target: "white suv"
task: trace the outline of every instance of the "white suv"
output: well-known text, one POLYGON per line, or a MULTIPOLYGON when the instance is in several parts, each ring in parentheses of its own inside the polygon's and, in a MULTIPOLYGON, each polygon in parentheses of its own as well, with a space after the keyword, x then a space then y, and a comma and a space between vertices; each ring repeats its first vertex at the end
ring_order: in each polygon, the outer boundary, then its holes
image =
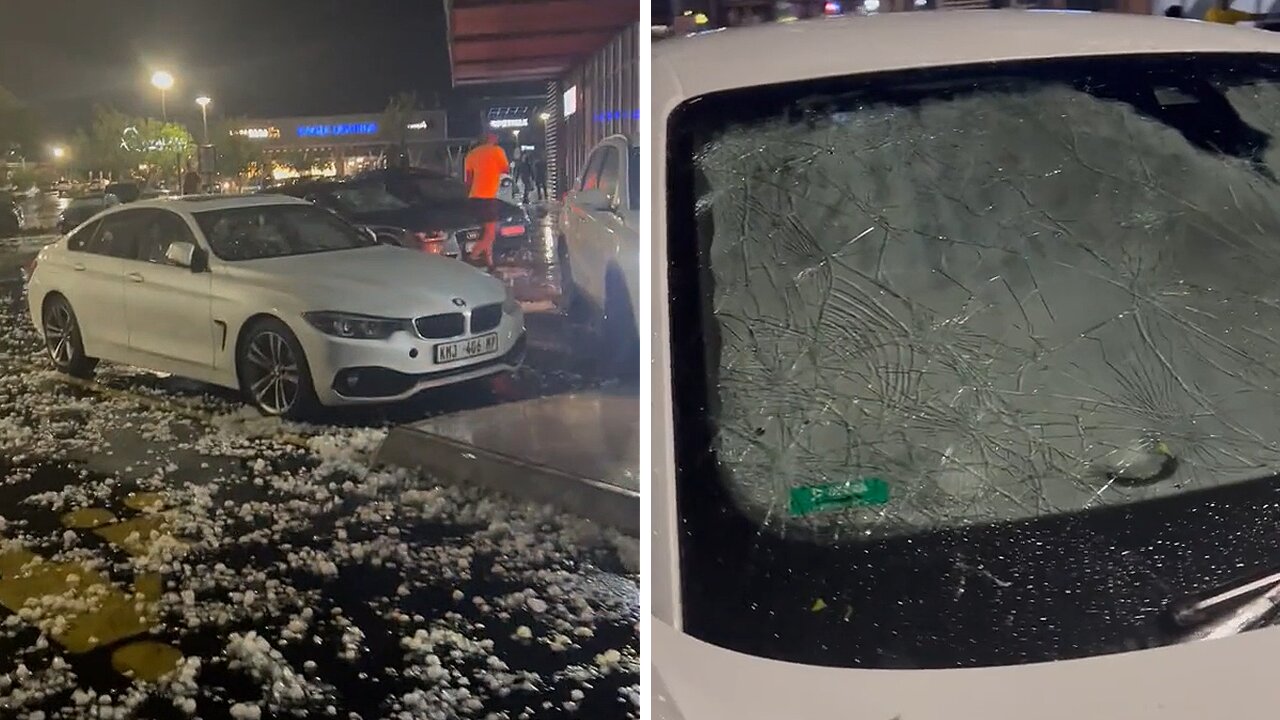
POLYGON ((626 377, 638 371, 639 355, 637 311, 639 304, 639 144, 633 139, 617 134, 605 139, 592 150, 581 174, 567 193, 560 221, 557 251, 563 285, 562 306, 572 314, 584 313, 600 329, 606 341, 601 343, 609 368, 626 377))

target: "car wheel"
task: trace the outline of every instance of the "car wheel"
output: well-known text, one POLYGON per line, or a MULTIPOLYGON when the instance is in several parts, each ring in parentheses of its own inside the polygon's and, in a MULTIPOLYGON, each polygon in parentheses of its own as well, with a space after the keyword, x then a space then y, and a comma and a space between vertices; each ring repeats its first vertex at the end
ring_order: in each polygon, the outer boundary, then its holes
POLYGON ((639 381, 640 350, 637 324, 635 314, 622 282, 611 280, 607 284, 607 290, 604 316, 601 320, 603 341, 599 344, 604 353, 602 370, 608 377, 627 383, 639 381))
POLYGON ((81 331, 75 314, 66 298, 59 295, 52 295, 45 302, 42 313, 43 331, 46 347, 56 369, 73 377, 88 378, 99 363, 97 359, 88 357, 84 350, 81 331))
POLYGON ((303 419, 314 413, 319 405, 303 349, 294 335, 284 323, 272 318, 264 318, 253 323, 244 335, 237 349, 237 369, 246 400, 265 415, 284 417, 290 419, 303 419))

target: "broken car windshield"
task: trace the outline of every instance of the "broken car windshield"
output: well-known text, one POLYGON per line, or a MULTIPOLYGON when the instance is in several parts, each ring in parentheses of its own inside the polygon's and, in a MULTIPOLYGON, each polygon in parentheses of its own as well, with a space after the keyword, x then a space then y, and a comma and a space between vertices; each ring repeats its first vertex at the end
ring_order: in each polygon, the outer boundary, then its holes
POLYGON ((229 261, 248 260, 368 247, 376 244, 373 240, 331 214, 309 205, 259 205, 229 209, 198 212, 195 217, 216 256, 229 261))

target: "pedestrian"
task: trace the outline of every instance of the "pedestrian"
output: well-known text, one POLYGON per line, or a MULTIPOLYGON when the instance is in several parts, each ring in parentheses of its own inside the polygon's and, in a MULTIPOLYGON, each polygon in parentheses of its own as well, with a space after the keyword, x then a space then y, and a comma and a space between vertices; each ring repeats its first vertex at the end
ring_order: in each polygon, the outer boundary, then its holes
MULTIPOLYGON (((496 201, 503 175, 510 169, 510 162, 505 152, 499 144, 497 135, 491 132, 484 135, 484 141, 468 153, 464 161, 464 172, 470 198, 496 201)), ((484 206, 484 217, 482 237, 475 245, 471 254, 473 260, 484 258, 488 267, 494 266, 493 248, 496 241, 498 202, 486 202, 484 206)))
POLYGON ((531 190, 533 190, 535 185, 532 153, 523 153, 517 162, 517 171, 519 180, 522 187, 523 197, 522 204, 526 205, 529 203, 531 190))
POLYGON ((188 160, 187 167, 187 171, 182 179, 181 187, 183 195, 190 195, 198 193, 200 184, 199 175, 188 160))
POLYGON ((464 162, 465 177, 470 197, 492 199, 497 197, 502 175, 506 173, 510 165, 506 153, 498 143, 498 136, 493 133, 486 133, 483 142, 468 152, 464 162))
POLYGON ((1232 0, 1215 0, 1215 4, 1207 10, 1204 16, 1204 21, 1214 23, 1234 25, 1240 22, 1258 21, 1267 18, 1266 14, 1249 13, 1230 8, 1232 0))
POLYGON ((546 181, 546 168, 544 159, 540 153, 536 153, 531 162, 531 168, 534 180, 538 193, 538 199, 545 202, 547 198, 546 181))

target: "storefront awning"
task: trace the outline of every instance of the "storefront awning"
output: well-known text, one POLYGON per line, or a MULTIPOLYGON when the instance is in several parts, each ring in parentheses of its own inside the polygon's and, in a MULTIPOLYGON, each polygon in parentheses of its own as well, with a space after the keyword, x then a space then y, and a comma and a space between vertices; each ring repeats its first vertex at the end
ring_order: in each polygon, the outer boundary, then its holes
POLYGON ((449 36, 453 81, 455 85, 547 80, 562 76, 577 62, 594 53, 625 27, 638 21, 639 7, 635 0, 453 0, 449 13, 449 36))

